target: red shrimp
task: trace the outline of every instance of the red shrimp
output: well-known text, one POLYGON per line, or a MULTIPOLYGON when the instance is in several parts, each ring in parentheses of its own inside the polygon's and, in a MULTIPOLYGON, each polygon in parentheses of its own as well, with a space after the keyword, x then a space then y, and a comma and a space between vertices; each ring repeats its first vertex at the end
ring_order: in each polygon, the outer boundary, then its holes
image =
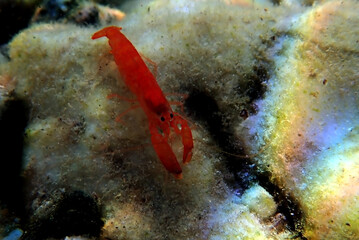
POLYGON ((138 52, 132 44, 121 31, 122 28, 114 26, 109 26, 93 34, 92 39, 100 38, 106 36, 109 40, 109 45, 111 46, 113 55, 119 71, 130 91, 135 94, 136 99, 146 115, 149 123, 149 128, 151 136, 151 142, 158 157, 166 169, 178 179, 182 178, 182 170, 169 143, 169 137, 172 128, 176 134, 181 136, 182 142, 184 148, 183 153, 183 163, 187 163, 192 159, 193 140, 191 130, 186 120, 177 113, 172 110, 170 104, 166 99, 154 76, 148 68, 138 52))

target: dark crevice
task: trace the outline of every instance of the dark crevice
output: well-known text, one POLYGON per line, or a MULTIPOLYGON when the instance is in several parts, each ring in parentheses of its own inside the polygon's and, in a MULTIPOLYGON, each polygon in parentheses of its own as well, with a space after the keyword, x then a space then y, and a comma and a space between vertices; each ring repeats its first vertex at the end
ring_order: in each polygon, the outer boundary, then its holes
POLYGON ((248 91, 247 89, 246 95, 250 97, 250 103, 251 103, 256 100, 263 98, 264 94, 265 93, 267 89, 266 82, 269 78, 268 73, 266 69, 263 65, 253 66, 253 73, 254 73, 249 79, 249 86, 247 87, 248 91))
MULTIPOLYGON (((244 156, 245 154, 244 149, 237 146, 241 146, 240 142, 233 134, 229 124, 225 122, 224 115, 220 110, 215 100, 207 93, 197 90, 192 90, 185 102, 185 106, 192 118, 198 121, 201 121, 211 134, 213 139, 221 150, 229 153, 244 156)), ((227 183, 228 184, 241 193, 246 190, 252 181, 255 180, 255 175, 247 158, 243 158, 227 155, 223 155, 224 160, 229 171, 233 174, 231 178, 226 179, 227 183)))
POLYGON ((95 3, 85 1, 71 0, 65 0, 61 1, 55 0, 44 0, 40 9, 37 14, 34 18, 34 21, 39 22, 48 22, 57 21, 72 22, 76 24, 84 26, 91 25, 95 25, 99 24, 100 20, 100 11, 98 7, 95 3))
POLYGON ((253 74, 249 75, 245 86, 238 86, 235 88, 237 92, 240 96, 247 96, 249 99, 248 104, 252 104, 255 101, 259 99, 263 98, 264 95, 267 89, 267 87, 266 83, 269 78, 268 72, 265 66, 260 64, 257 65, 259 66, 254 66, 253 69, 253 74))
POLYGON ((76 236, 99 237, 104 223, 101 219, 102 215, 98 205, 94 198, 80 191, 74 191, 63 194, 59 199, 50 200, 47 202, 54 202, 53 206, 50 206, 45 216, 38 216, 35 214, 31 219, 25 228, 26 230, 23 239, 26 240, 39 239, 37 240, 52 238, 59 238, 63 239, 67 236, 76 236))
POLYGON ((272 0, 270 1, 274 4, 272 5, 280 5, 281 1, 282 0, 272 0))
POLYGON ((2 45, 0 45, 0 54, 3 55, 4 58, 8 61, 10 61, 9 50, 9 46, 6 44, 2 45))
POLYGON ((0 202, 2 206, 8 209, 18 217, 23 217, 25 212, 24 201, 23 186, 24 182, 21 176, 23 156, 24 138, 24 130, 28 123, 29 109, 25 101, 20 99, 13 99, 6 102, 0 114, 0 150, 1 154, 0 169, 0 202))
POLYGON ((42 17, 47 18, 47 20, 52 20, 54 21, 65 18, 71 10, 78 7, 80 3, 76 0, 65 0, 61 1, 55 0, 44 0, 42 4, 42 8, 39 14, 39 18, 42 17))
MULTIPOLYGON (((236 194, 240 195, 253 184, 257 183, 262 186, 273 196, 278 205, 278 212, 285 216, 288 228, 292 231, 297 232, 300 239, 305 239, 300 232, 301 228, 300 225, 302 217, 302 213, 294 198, 290 196, 282 189, 270 181, 270 174, 259 170, 251 159, 247 155, 242 143, 232 133, 231 124, 223 121, 225 114, 221 112, 215 100, 207 93, 193 88, 185 102, 186 109, 191 117, 197 121, 201 122, 211 134, 213 139, 221 151, 239 156, 232 156, 228 154, 223 154, 222 158, 225 162, 226 167, 232 175, 231 177, 223 177, 229 187, 231 187, 236 194)), ((268 78, 266 71, 260 68, 255 69, 257 77, 253 81, 262 85, 263 80, 268 78)), ((253 99, 261 98, 264 93, 264 89, 260 89, 256 92, 251 92, 253 99)))
POLYGON ((284 190, 270 181, 270 173, 261 173, 257 175, 258 183, 268 192, 272 195, 275 201, 278 205, 277 209, 277 213, 280 213, 284 215, 286 220, 286 224, 287 228, 293 232, 297 232, 297 239, 307 239, 301 234, 302 226, 302 221, 303 213, 300 208, 298 203, 294 197, 290 195, 284 190))
POLYGON ((0 45, 8 43, 11 38, 21 30, 27 28, 31 18, 35 10, 35 4, 31 4, 25 3, 21 1, 7 0, 2 0, 0 3, 0 22, 5 23, 2 26, 2 32, 0 35, 0 45))

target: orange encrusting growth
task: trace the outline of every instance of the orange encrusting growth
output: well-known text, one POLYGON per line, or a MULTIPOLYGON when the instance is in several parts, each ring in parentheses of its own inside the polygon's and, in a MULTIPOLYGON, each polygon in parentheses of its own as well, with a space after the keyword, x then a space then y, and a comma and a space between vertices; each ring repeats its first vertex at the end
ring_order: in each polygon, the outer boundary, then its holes
POLYGON ((182 139, 182 143, 184 147, 183 158, 183 162, 188 163, 192 158, 193 140, 191 130, 186 120, 172 110, 169 103, 166 99, 155 78, 144 62, 140 55, 130 41, 120 31, 122 28, 114 26, 109 26, 93 34, 92 39, 107 37, 119 71, 129 89, 135 94, 140 107, 144 110, 149 122, 149 127, 151 135, 151 141, 155 151, 162 163, 169 172, 173 173, 176 178, 182 178, 182 170, 168 142, 171 130, 180 135, 182 139))

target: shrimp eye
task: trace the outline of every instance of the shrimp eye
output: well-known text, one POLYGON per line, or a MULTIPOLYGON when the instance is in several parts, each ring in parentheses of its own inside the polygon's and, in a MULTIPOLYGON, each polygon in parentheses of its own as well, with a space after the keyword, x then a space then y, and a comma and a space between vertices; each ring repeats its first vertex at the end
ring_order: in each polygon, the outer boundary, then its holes
POLYGON ((164 123, 165 119, 162 115, 160 119, 162 120, 160 121, 163 121, 164 123))
POLYGON ((173 114, 171 113, 170 112, 170 117, 173 118, 173 114))

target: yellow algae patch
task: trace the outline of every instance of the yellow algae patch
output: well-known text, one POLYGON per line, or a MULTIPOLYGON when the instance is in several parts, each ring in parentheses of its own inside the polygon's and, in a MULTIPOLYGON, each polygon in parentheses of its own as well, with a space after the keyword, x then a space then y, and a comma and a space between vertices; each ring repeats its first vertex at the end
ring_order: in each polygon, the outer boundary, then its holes
POLYGON ((345 143, 339 148, 335 148, 324 153, 318 157, 318 162, 312 165, 312 170, 308 172, 308 176, 305 183, 305 189, 303 192, 303 207, 307 215, 309 227, 306 234, 314 238, 318 233, 339 236, 344 236, 349 238, 355 236, 359 236, 359 222, 357 217, 359 210, 359 147, 356 145, 359 140, 358 128, 354 134, 354 138, 350 136, 342 141, 345 143), (324 222, 328 224, 321 224, 324 222))
POLYGON ((210 229, 210 236, 206 239, 215 240, 254 240, 252 239, 261 240, 271 240, 290 239, 294 235, 288 230, 277 230, 277 223, 272 222, 275 217, 269 221, 267 217, 275 211, 276 206, 271 196, 259 185, 255 185, 244 194, 241 201, 236 197, 230 196, 220 204, 215 206, 216 210, 212 214, 211 218, 208 222, 210 229), (265 213, 259 211, 262 206, 265 213), (249 203, 252 199, 253 203, 249 205, 249 203), (254 206, 257 202, 259 206, 254 206))
POLYGON ((318 44, 321 47, 329 47, 340 48, 346 51, 358 51, 359 48, 356 36, 359 36, 359 30, 358 26, 359 22, 358 15, 358 3, 354 1, 329 1, 321 5, 320 5, 302 16, 302 21, 297 28, 299 35, 308 41, 318 44))
MULTIPOLYGON (((307 120, 311 118, 315 113, 308 108, 311 104, 312 99, 308 98, 306 91, 310 86, 308 82, 303 81, 302 74, 300 67, 301 63, 294 58, 278 59, 277 66, 278 71, 277 74, 278 78, 282 80, 278 97, 280 97, 273 110, 273 115, 268 119, 271 126, 269 130, 265 132, 267 139, 270 139, 270 146, 266 152, 272 156, 276 156, 276 161, 270 165, 270 170, 276 176, 291 181, 293 180, 293 175, 297 175, 298 168, 301 163, 296 157, 304 148, 304 140, 307 136, 306 131, 307 120)), ((287 54, 292 55, 296 55, 296 49, 302 45, 299 41, 294 41, 288 44, 287 49, 287 54)))
MULTIPOLYGON (((343 49, 338 47, 329 51, 321 49, 309 41, 297 39, 290 39, 284 43, 285 55, 276 60, 276 75, 280 83, 270 93, 273 98, 267 104, 273 106, 272 114, 268 116, 268 129, 264 133, 264 137, 270 146, 265 152, 275 156, 277 160, 272 167, 273 172, 278 171, 282 173, 282 168, 292 171, 299 167, 299 163, 308 161, 306 154, 314 153, 318 148, 331 145, 336 142, 347 133, 344 128, 347 124, 339 128, 340 123, 353 119, 350 109, 355 110, 357 107, 351 103, 358 102, 356 93, 358 86, 354 84, 357 76, 356 70, 359 66, 356 56, 341 53, 343 49), (329 135, 332 127, 335 135, 329 135)), ((284 179, 284 176, 277 176, 284 179)))
POLYGON ((248 207, 250 211, 256 214, 259 218, 264 219, 269 217, 274 214, 277 208, 277 206, 273 198, 265 189, 258 185, 254 185, 254 186, 247 190, 245 192, 242 197, 242 203, 248 207))
POLYGON ((110 238, 115 240, 126 239, 147 239, 151 234, 150 234, 153 227, 151 225, 152 219, 145 216, 145 214, 141 213, 141 208, 130 203, 120 205, 114 203, 111 211, 111 215, 106 221, 103 228, 103 239, 110 238))
POLYGON ((256 239, 260 240, 277 239, 269 237, 269 234, 259 220, 254 214, 249 212, 249 210, 246 206, 227 201, 218 209, 217 213, 213 217, 213 221, 216 223, 211 228, 211 235, 209 239, 213 240, 217 240, 221 239, 230 240, 234 239, 243 240, 247 240, 256 239))

